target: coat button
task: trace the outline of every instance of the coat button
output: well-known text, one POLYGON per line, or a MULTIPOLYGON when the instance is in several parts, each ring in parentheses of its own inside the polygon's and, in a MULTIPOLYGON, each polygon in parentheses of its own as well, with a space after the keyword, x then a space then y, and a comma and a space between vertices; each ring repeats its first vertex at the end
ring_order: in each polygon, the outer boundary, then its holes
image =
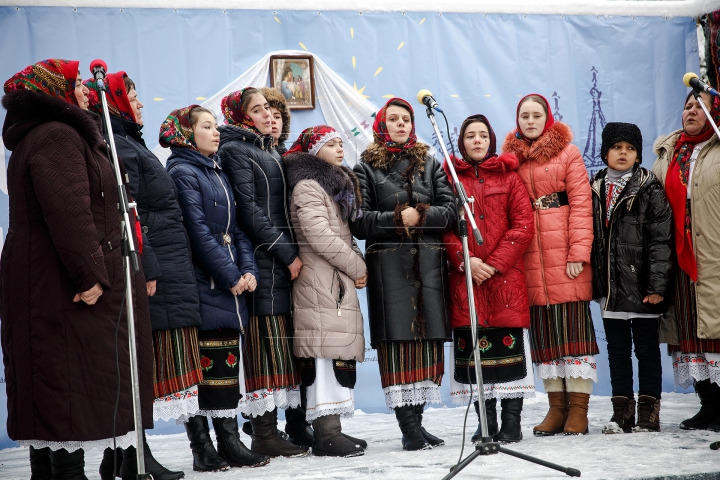
POLYGON ((417 249, 413 247, 413 248, 410 249, 410 253, 413 255, 415 255, 417 253, 417 249))
POLYGON ((420 281, 415 281, 414 283, 414 287, 416 288, 420 288, 421 284, 420 281))
POLYGON ((480 184, 484 183, 484 179, 481 178, 479 181, 479 183, 482 183, 480 184))
POLYGON ((479 219, 484 219, 484 215, 480 214, 482 215, 479 215, 479 219))
POLYGON ((489 323, 486 319, 484 322, 484 325, 488 325, 489 323))

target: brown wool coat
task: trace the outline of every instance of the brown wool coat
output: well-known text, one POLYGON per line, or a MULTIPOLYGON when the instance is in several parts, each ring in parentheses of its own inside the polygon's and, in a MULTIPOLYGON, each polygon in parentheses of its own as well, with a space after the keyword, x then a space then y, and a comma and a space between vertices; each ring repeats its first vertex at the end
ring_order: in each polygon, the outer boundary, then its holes
POLYGON ((349 169, 330 165, 314 155, 299 153, 284 157, 289 182, 292 186, 291 218, 303 264, 299 277, 293 281, 293 319, 295 335, 293 342, 295 356, 309 358, 325 358, 364 361, 365 343, 363 329, 363 319, 354 282, 365 274, 366 266, 361 253, 354 241, 341 207, 327 191, 335 191, 334 187, 346 185, 359 198, 355 176, 349 169), (340 302, 340 282, 344 288, 344 296, 340 302))
MULTIPOLYGON (((720 140, 714 135, 706 146, 700 151, 693 170, 691 194, 692 229, 695 253, 698 270, 698 282, 696 283, 697 337, 701 339, 720 339, 720 253, 720 212, 717 208, 720 204, 720 140)), ((664 187, 668 169, 674 153, 675 145, 682 131, 678 130, 666 136, 658 138, 654 145, 654 151, 657 157, 652 170, 664 187)), ((678 343, 673 308, 663 318, 660 342, 678 343)))
MULTIPOLYGON (((124 275, 120 244, 120 228, 114 172, 105 154, 105 144, 100 134, 98 117, 55 97, 28 91, 14 91, 3 97, 3 105, 8 111, 3 130, 4 144, 12 151, 7 176, 9 197, 10 223, 0 263, 2 314, 2 348, 8 400, 7 434, 14 440, 89 441, 112 437, 112 423, 117 390, 115 351, 115 332, 124 292, 124 275), (89 289, 98 281, 105 291, 94 306, 72 302, 75 294, 89 289)), ((141 272, 134 277, 137 344, 144 428, 152 428, 153 370, 151 329, 144 277, 141 272)), ((123 315, 118 334, 121 380, 116 435, 121 436, 134 429, 129 368, 127 321, 123 315)))

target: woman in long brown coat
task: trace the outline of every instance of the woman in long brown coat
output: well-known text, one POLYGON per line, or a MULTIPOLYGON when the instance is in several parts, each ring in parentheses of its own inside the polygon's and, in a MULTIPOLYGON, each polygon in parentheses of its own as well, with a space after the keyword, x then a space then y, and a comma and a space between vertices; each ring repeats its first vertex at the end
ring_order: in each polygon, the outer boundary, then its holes
MULTIPOLYGON (((129 365, 127 323, 123 303, 125 288, 115 174, 107 157, 98 117, 87 111, 87 92, 78 73, 79 62, 51 59, 28 67, 5 82, 3 104, 7 111, 3 132, 4 145, 13 152, 7 169, 10 223, 0 263, 2 312, 2 345, 8 400, 8 436, 30 448, 32 479, 68 478, 84 479, 84 451, 93 446, 101 450, 113 446, 113 432, 117 438, 117 446, 125 448, 136 444, 129 365), (119 399, 114 430, 112 425, 117 395, 119 399), (116 328, 119 362, 116 366, 116 328), (115 372, 120 368, 120 385, 115 372)), ((136 334, 144 429, 152 428, 152 357, 151 330, 143 272, 134 277, 136 334)))

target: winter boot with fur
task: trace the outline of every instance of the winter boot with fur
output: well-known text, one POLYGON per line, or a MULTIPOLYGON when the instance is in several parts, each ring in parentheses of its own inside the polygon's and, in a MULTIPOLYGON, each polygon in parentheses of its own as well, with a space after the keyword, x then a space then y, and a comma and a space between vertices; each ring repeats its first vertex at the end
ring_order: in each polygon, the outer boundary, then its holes
POLYGON ((252 452, 257 454, 266 455, 272 458, 280 456, 285 457, 302 457, 308 454, 309 448, 304 446, 298 446, 286 440, 278 435, 273 412, 265 412, 263 415, 251 418, 253 433, 251 447, 252 452))
MULTIPOLYGON (((143 433, 143 445, 145 468, 145 472, 151 474, 154 480, 178 480, 184 478, 185 475, 183 471, 170 471, 162 465, 153 457, 144 432, 143 433)), ((123 450, 123 462, 120 470, 122 480, 135 480, 138 474, 137 469, 136 447, 129 447, 123 450)))
POLYGON ((588 425, 588 408, 590 396, 593 386, 593 380, 589 379, 569 377, 565 379, 567 395, 567 404, 568 414, 563 431, 564 434, 569 435, 586 434, 589 432, 588 425))
POLYGON ((246 447, 240 439, 238 427, 238 422, 237 417, 229 417, 225 418, 213 418, 212 421, 216 437, 218 454, 233 467, 258 467, 268 464, 271 459, 267 456, 254 453, 246 447))
POLYGON ((634 399, 622 396, 612 396, 611 400, 613 407, 613 415, 608 423, 603 425, 602 430, 602 434, 609 434, 630 433, 635 426, 635 413, 636 403, 634 399))
POLYGON ((114 480, 115 477, 121 477, 120 470, 122 463, 122 449, 118 448, 114 451, 110 448, 106 448, 103 452, 103 456, 99 468, 99 472, 101 480, 114 480))
POLYGON ((51 452, 49 447, 37 449, 31 446, 29 449, 30 464, 31 470, 31 475, 30 480, 52 480, 51 458, 50 460, 51 452))
POLYGON ((351 457, 360 456, 364 454, 363 448, 358 444, 351 441, 342 434, 341 430, 340 415, 325 415, 317 418, 313 423, 314 431, 314 442, 312 448, 313 455, 318 456, 351 457))
POLYGON ((632 430, 635 432, 660 432, 659 412, 661 403, 660 400, 648 395, 640 395, 638 398, 638 417, 637 426, 632 430))
POLYGON ((52 480, 88 480, 84 473, 85 460, 84 459, 84 449, 79 449, 70 453, 65 448, 51 452, 50 457, 52 476, 52 480))
POLYGON ((543 421, 532 429, 535 436, 551 436, 563 432, 566 420, 568 414, 564 380, 563 378, 556 378, 552 379, 543 379, 544 388, 548 395, 549 409, 543 421))
POLYGON ((700 399, 701 407, 696 415, 681 422, 679 428, 686 430, 706 429, 717 420, 720 421, 720 386, 712 382, 709 380, 696 381, 695 386, 696 391, 700 399))
POLYGON ((418 423, 414 405, 408 405, 394 408, 396 418, 402 433, 403 433, 402 440, 403 449, 411 451, 428 449, 433 448, 425 438, 418 423))
POLYGON ((521 427, 521 414, 523 406, 523 397, 518 398, 501 399, 501 427, 499 432, 493 438, 495 442, 512 443, 521 441, 523 437, 521 427))
MULTIPOLYGON (((485 400, 485 407, 488 432, 488 437, 493 438, 497 433, 498 427, 496 406, 497 402, 497 398, 494 398, 485 400)), ((479 406, 479 401, 475 401, 474 404, 475 410, 478 416, 478 426, 476 431, 470 440, 474 443, 479 443, 482 439, 481 424, 479 406)))
POLYGON ((432 447, 441 446, 445 444, 445 441, 431 434, 422 426, 422 422, 424 409, 424 404, 420 404, 414 406, 415 413, 417 418, 417 422, 422 434, 425 439, 432 447))
POLYGON ((221 471, 227 470, 231 467, 223 458, 219 456, 212 442, 209 431, 209 427, 206 416, 197 415, 189 418, 187 422, 184 424, 193 455, 193 470, 202 472, 221 471))

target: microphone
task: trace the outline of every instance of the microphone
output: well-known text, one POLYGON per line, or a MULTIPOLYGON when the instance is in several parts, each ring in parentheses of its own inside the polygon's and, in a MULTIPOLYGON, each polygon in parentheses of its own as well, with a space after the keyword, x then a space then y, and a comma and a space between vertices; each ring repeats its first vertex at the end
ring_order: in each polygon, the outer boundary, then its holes
POLYGON ((422 104, 429 108, 433 109, 443 114, 443 111, 433 97, 431 92, 427 89, 423 89, 418 92, 417 96, 417 100, 422 104))
POLYGON ((699 92, 705 92, 715 96, 720 96, 720 94, 714 89, 699 79, 697 74, 691 72, 687 72, 683 77, 683 82, 686 86, 695 90, 699 92))
POLYGON ((90 67, 90 71, 96 81, 104 79, 106 75, 107 67, 107 63, 100 59, 96 59, 91 62, 90 67))

